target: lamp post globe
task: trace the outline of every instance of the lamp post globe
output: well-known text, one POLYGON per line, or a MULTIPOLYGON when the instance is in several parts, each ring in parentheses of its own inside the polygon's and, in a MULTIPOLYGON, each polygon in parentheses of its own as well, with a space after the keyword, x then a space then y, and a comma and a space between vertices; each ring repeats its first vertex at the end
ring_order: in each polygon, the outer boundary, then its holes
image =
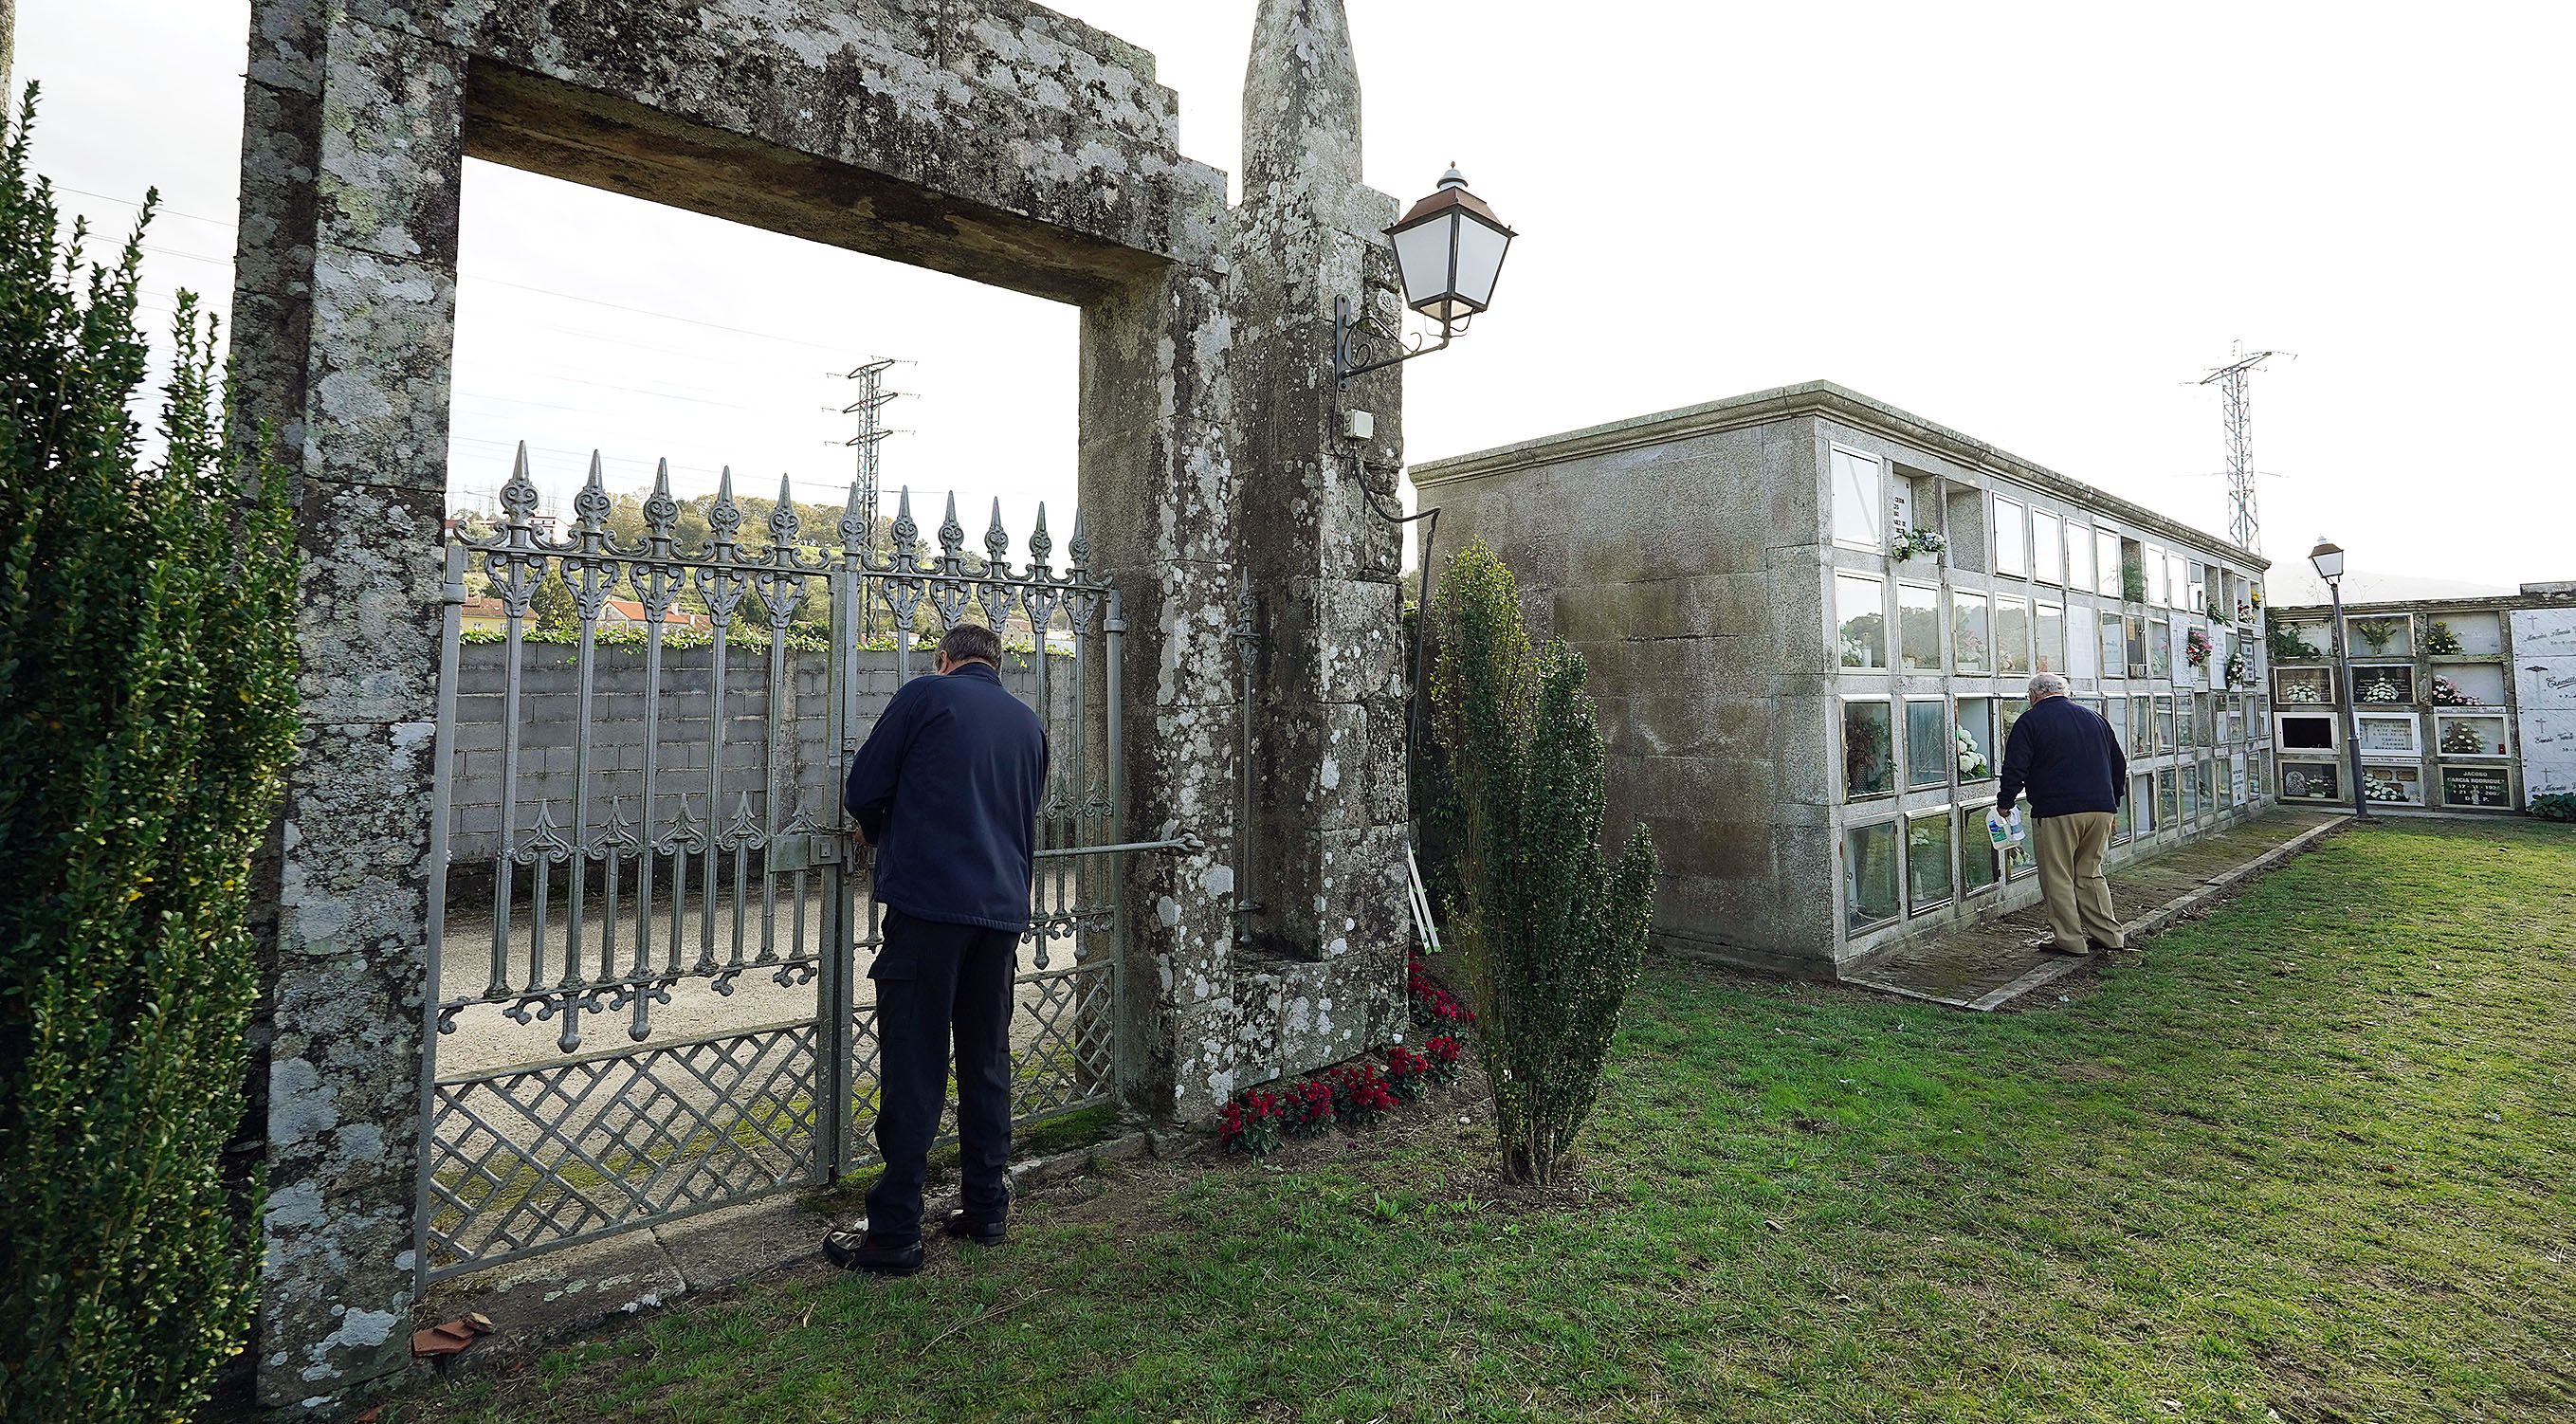
POLYGON ((2342 575, 2344 567, 2344 550, 2320 536, 2309 556, 2311 562, 2320 577, 2331 585, 2337 582, 2342 575))

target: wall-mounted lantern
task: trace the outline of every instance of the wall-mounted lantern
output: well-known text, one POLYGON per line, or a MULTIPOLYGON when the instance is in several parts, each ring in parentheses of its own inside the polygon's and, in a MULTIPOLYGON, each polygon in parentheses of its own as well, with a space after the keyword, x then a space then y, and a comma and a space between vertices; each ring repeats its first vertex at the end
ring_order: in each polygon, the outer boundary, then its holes
POLYGON ((1446 347, 1475 317, 1487 309, 1514 234, 1468 186, 1454 165, 1446 172, 1434 193, 1418 202, 1387 233, 1393 244, 1407 307, 1440 325, 1437 342, 1404 345, 1398 332, 1380 325, 1373 314, 1355 312, 1350 297, 1335 299, 1335 369, 1340 382, 1446 347))

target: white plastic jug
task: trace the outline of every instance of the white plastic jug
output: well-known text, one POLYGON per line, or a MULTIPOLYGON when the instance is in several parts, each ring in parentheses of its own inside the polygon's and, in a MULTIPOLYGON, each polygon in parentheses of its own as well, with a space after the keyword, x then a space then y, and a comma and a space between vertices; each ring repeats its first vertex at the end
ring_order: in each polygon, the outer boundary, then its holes
POLYGON ((1994 848, 2000 851, 2023 845, 2027 839, 2021 811, 2017 808, 2008 815, 1998 813, 1990 808, 1987 823, 1990 840, 1994 848))

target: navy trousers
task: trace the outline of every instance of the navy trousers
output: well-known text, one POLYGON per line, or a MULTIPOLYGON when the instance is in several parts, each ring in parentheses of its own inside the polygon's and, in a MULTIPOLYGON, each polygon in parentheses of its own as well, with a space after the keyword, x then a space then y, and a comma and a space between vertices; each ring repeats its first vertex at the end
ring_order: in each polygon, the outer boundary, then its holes
POLYGON ((963 1211, 977 1225, 1001 1219, 1006 1211, 1011 1111, 1009 1033, 1019 932, 919 919, 888 908, 882 921, 883 945, 868 974, 875 985, 881 1092, 874 1137, 886 1166, 867 1196, 868 1234, 898 1244, 919 1239, 928 1152, 945 1104, 953 1032, 963 1211))

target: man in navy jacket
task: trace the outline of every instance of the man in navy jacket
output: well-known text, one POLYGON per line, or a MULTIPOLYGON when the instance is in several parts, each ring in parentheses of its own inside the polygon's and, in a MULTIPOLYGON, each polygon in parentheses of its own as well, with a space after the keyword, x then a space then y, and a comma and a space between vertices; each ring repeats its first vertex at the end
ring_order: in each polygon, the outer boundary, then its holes
POLYGON ((1004 1239, 1010 1135, 1009 1025, 1019 942, 1030 926, 1034 830, 1049 761, 1044 725, 1000 680, 1001 641, 989 628, 960 624, 941 638, 932 675, 908 682, 893 697, 850 766, 844 806, 875 853, 874 898, 885 906, 881 949, 871 968, 881 1053, 880 1098, 874 1134, 886 1167, 867 1197, 867 1228, 826 1237, 826 1255, 843 1267, 908 1275, 922 1267, 921 1216, 927 1154, 944 1104, 953 1027, 963 1205, 944 1223, 944 1233, 988 1245, 1004 1239))
POLYGON ((2102 863, 2127 786, 2126 758, 2105 718, 2067 698, 2064 677, 2042 672, 2028 681, 2029 710, 2016 721, 2008 738, 1997 804, 1998 812, 2010 813, 2018 796, 2027 795, 2033 820, 2032 840, 2052 936, 2049 947, 2080 956, 2096 947, 2111 950, 2125 948, 2124 934, 2112 905, 2102 863))

